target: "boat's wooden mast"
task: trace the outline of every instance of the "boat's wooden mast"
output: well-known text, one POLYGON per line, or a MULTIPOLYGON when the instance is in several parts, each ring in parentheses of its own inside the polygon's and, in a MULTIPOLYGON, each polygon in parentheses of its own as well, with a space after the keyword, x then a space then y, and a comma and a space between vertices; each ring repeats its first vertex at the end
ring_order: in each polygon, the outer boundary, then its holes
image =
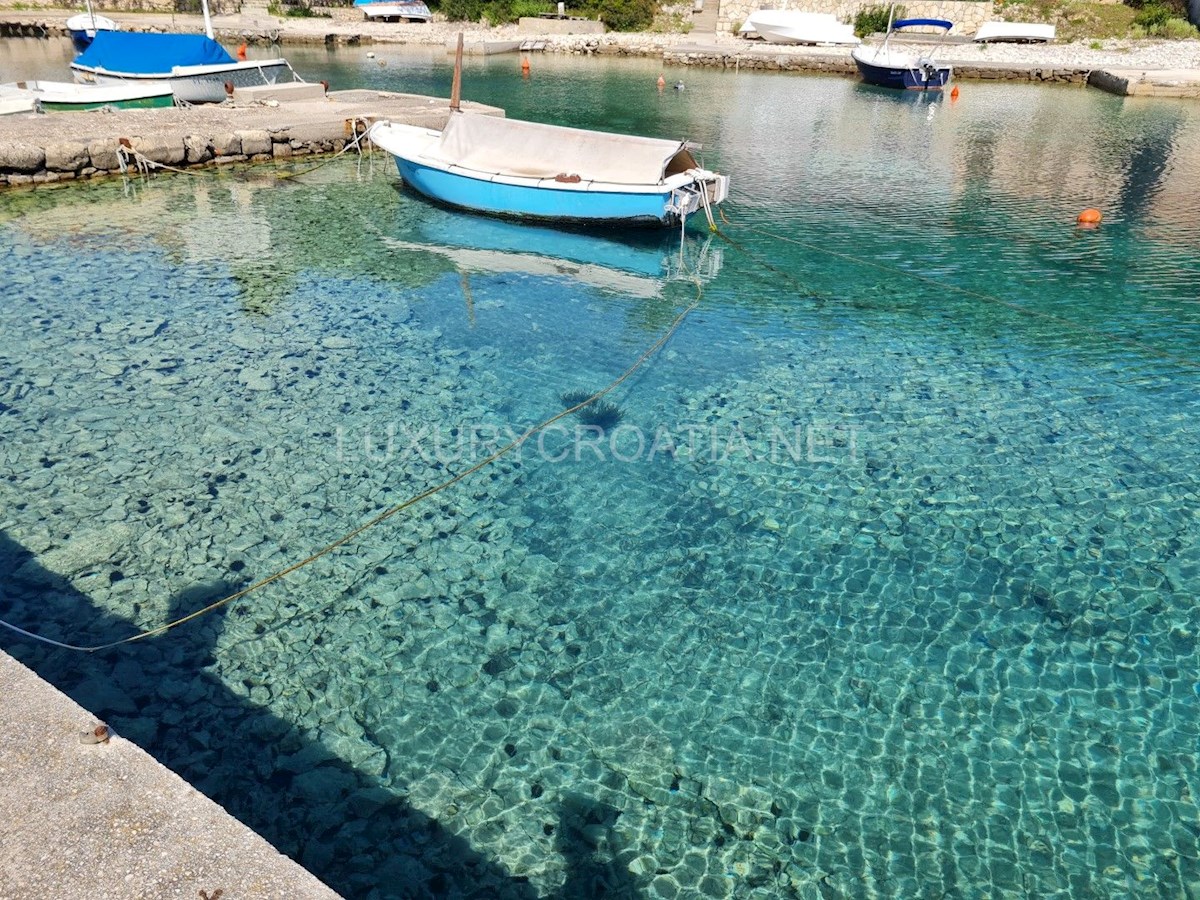
POLYGON ((460 111, 461 93, 462 61, 463 57, 464 39, 463 32, 458 32, 450 102, 450 109, 454 111, 460 111))

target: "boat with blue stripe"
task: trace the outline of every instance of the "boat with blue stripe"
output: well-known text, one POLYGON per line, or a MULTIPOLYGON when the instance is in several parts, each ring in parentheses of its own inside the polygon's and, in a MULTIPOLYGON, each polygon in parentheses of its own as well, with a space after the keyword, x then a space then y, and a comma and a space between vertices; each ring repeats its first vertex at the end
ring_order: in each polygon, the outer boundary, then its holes
POLYGON ((728 193, 729 178, 701 167, 692 153, 699 148, 689 143, 563 127, 453 110, 444 129, 439 130, 381 122, 369 129, 369 141, 393 155, 404 183, 427 197, 450 206, 495 215, 554 222, 605 223, 671 225, 723 202, 728 193))

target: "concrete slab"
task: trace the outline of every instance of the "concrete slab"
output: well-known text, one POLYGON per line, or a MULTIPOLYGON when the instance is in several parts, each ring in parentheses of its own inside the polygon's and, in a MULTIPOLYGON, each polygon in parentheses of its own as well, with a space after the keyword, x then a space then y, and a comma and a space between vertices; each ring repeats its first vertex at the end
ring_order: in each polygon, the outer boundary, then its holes
POLYGON ((334 900, 340 896, 135 745, 117 735, 102 743, 84 743, 81 737, 98 723, 92 715, 15 660, 0 651, 0 729, 5 745, 0 767, 0 896, 18 898, 65 898, 99 896, 193 900, 204 897, 334 900))
POLYGON ((234 102, 243 101, 251 102, 273 100, 282 103, 304 101, 323 101, 326 97, 325 86, 319 82, 287 82, 273 85, 257 85, 235 88, 233 97, 234 102))
POLYGON ((1114 94, 1125 96, 1200 99, 1200 70, 1190 69, 1146 70, 1132 69, 1109 69, 1091 72, 1088 81, 1090 85, 1114 94))

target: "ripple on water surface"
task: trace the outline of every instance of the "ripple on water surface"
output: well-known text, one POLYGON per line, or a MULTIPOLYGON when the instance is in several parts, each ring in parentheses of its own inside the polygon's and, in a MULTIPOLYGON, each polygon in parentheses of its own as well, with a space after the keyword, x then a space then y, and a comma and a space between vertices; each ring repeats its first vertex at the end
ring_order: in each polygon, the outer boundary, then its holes
MULTIPOLYGON (((689 96, 730 96, 705 110, 709 142, 737 177, 727 242, 691 236, 686 265, 703 265, 702 302, 662 353, 610 396, 620 415, 599 438, 578 418, 287 578, 163 637, 98 656, 65 656, 6 638, 9 647, 348 896, 482 893, 491 896, 1185 896, 1198 890, 1196 588, 1198 568, 1194 253, 1199 226, 1177 188, 1200 144, 1195 113, 1081 95, 972 85, 958 105, 884 96, 847 81, 689 74, 689 96), (1097 192, 1120 198, 1100 230, 1081 233, 1069 224, 1097 192), (1061 122, 1094 140, 1065 143, 1061 122), (772 178, 786 162, 806 177, 772 178)), ((4 553, 12 571, 2 616, 60 639, 94 644, 162 623, 294 562, 382 510, 460 472, 503 441, 619 375, 696 295, 669 238, 560 235, 446 213, 396 190, 394 168, 379 158, 334 163, 295 185, 237 173, 0 197, 7 300, 0 306, 4 553)), ((670 122, 702 114, 673 96, 670 122)))

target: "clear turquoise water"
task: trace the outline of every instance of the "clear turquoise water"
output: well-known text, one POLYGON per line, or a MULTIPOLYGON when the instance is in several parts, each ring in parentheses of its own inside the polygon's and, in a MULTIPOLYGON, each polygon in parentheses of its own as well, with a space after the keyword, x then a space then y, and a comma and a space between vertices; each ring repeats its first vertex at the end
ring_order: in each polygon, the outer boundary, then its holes
MULTIPOLYGON (((683 71, 686 91, 658 94, 648 62, 538 59, 527 83, 504 58, 470 63, 467 95, 531 118, 703 140, 708 162, 734 175, 726 242, 692 231, 685 264, 701 267, 702 301, 661 354, 613 396, 624 414, 616 440, 582 444, 555 433, 237 605, 146 643, 92 657, 45 649, 8 635, 2 643, 348 896, 893 897, 1187 897, 1200 893, 1200 682, 1194 609, 1200 562, 1196 493, 1200 111, 1188 104, 1122 101, 1092 92, 965 83, 955 105, 871 91, 850 80, 683 71), (1105 210, 1101 229, 1073 227, 1084 206, 1105 210)), ((2 617, 60 639, 91 644, 161 623, 300 558, 381 510, 463 469, 492 438, 558 411, 562 392, 604 386, 652 342, 698 290, 678 273, 675 236, 561 236, 437 210, 398 189, 394 167, 381 158, 343 159, 290 184, 264 169, 0 195, 5 301, 0 307, 2 617)), ((289 53, 299 70, 331 81, 445 94, 450 72, 442 54, 376 50, 375 61, 360 51, 289 53)))

